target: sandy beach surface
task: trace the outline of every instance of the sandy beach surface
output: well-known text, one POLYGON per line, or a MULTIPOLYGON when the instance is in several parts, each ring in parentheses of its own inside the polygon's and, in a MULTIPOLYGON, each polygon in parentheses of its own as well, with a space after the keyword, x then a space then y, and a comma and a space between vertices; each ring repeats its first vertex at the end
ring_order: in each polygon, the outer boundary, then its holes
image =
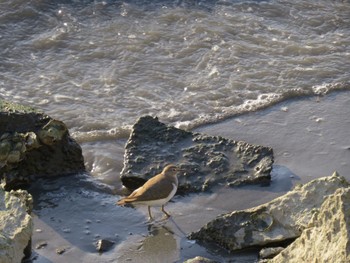
MULTIPOLYGON (((115 147, 115 157, 111 169, 117 171, 108 179, 112 182, 110 188, 98 184, 98 178, 91 178, 88 174, 50 180, 41 180, 32 185, 30 189, 35 201, 34 213, 33 262, 153 262, 182 262, 187 259, 200 255, 223 262, 253 262, 257 259, 254 250, 231 254, 217 247, 208 247, 186 239, 186 236, 220 214, 234 210, 248 208, 267 202, 291 189, 295 184, 307 182, 315 178, 330 175, 336 170, 350 181, 350 116, 350 92, 338 92, 322 97, 311 97, 283 102, 264 110, 235 117, 219 123, 200 127, 195 131, 272 147, 274 150, 275 162, 272 174, 272 182, 269 187, 249 186, 238 188, 217 187, 210 193, 192 194, 185 196, 177 196, 165 207, 173 216, 168 220, 161 220, 162 214, 158 209, 153 209, 153 213, 157 220, 151 224, 147 222, 147 208, 141 207, 136 209, 115 206, 115 202, 120 198, 118 194, 121 187, 118 173, 122 166, 124 141, 107 141, 100 147, 115 147), (116 243, 109 251, 101 254, 96 251, 93 243, 100 239, 107 239, 116 243)), ((83 145, 84 152, 88 153, 90 145, 83 145)))

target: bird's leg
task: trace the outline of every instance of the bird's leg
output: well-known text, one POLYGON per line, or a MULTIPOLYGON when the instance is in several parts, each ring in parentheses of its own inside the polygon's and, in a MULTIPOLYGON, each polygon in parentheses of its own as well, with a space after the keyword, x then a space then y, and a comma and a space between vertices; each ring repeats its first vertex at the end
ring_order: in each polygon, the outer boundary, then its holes
POLYGON ((153 219, 152 214, 151 216, 151 211, 150 206, 148 206, 149 220, 152 221, 153 219))
POLYGON ((161 210, 166 216, 166 218, 169 218, 170 216, 171 215, 167 213, 164 209, 164 205, 163 204, 161 210))

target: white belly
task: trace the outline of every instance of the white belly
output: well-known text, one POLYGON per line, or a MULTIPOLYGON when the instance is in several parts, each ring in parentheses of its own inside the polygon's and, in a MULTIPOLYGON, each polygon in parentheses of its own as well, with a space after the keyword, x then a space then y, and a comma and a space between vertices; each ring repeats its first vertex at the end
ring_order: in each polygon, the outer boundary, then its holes
POLYGON ((161 199, 155 200, 141 201, 133 202, 133 204, 142 204, 150 206, 161 206, 167 203, 175 194, 177 190, 177 188, 175 184, 171 184, 173 185, 173 189, 172 190, 168 196, 168 197, 161 199))

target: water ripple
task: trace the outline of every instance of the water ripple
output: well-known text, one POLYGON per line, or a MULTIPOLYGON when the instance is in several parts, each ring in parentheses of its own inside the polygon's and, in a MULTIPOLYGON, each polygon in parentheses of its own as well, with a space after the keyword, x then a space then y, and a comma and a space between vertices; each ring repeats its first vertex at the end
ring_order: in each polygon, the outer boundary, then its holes
POLYGON ((162 121, 187 128, 224 119, 243 112, 258 110, 283 100, 308 95, 324 95, 334 90, 349 89, 350 48, 350 6, 344 1, 322 1, 312 2, 300 0, 292 2, 282 1, 142 1, 86 1, 80 2, 62 1, 58 2, 40 1, 7 1, 1 2, 0 15, 0 56, 0 90, 3 98, 41 108, 50 115, 66 122, 79 141, 86 141, 126 137, 131 124, 142 115, 148 114, 159 117, 162 121))

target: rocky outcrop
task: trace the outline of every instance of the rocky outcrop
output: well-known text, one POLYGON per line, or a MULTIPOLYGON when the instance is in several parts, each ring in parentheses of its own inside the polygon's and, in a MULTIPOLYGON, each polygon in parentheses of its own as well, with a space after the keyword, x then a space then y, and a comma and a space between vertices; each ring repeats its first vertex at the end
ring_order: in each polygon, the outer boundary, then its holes
MULTIPOLYGON (((226 248, 231 251, 254 246, 261 246, 274 245, 295 239, 300 236, 305 229, 309 227, 309 223, 311 219, 316 217, 320 218, 319 210, 324 201, 324 198, 334 194, 340 188, 348 187, 349 183, 335 172, 332 176, 316 179, 302 186, 298 186, 293 190, 282 196, 267 203, 254 208, 241 211, 237 211, 219 216, 215 219, 204 226, 198 231, 190 234, 188 238, 209 242, 213 242, 226 248)), ((336 229, 341 229, 338 225, 336 229)), ((321 220, 325 221, 325 218, 321 220)))
POLYGON ((30 215, 32 208, 32 198, 26 191, 20 190, 8 192, 1 187, 0 188, 0 262, 5 263, 16 263, 21 262, 22 259, 30 254, 31 237, 32 233, 33 225, 32 219, 30 215))
POLYGON ((46 177, 76 173, 84 170, 84 162, 81 148, 70 136, 66 125, 62 122, 51 118, 43 113, 31 108, 3 101, 0 100, 0 178, 3 182, 6 189, 18 188, 21 184, 28 184, 35 176, 46 176, 46 177))
POLYGON ((252 145, 242 141, 236 141, 217 136, 210 136, 198 133, 193 133, 160 123, 157 118, 146 116, 139 119, 134 125, 130 136, 125 147, 124 167, 121 173, 121 179, 124 185, 132 190, 140 186, 148 179, 161 171, 164 166, 169 163, 181 164, 182 168, 187 171, 183 176, 179 176, 179 192, 204 191, 208 189, 213 185, 224 184, 231 186, 237 186, 245 184, 269 184, 273 161, 273 152, 272 148, 256 145, 252 145))
POLYGON ((350 236, 350 188, 340 188, 332 195, 326 197, 320 209, 314 213, 312 218, 309 223, 308 228, 303 231, 300 237, 269 262, 273 263, 286 262, 294 263, 305 262, 328 262, 337 263, 350 262, 350 248, 349 244, 350 236))

